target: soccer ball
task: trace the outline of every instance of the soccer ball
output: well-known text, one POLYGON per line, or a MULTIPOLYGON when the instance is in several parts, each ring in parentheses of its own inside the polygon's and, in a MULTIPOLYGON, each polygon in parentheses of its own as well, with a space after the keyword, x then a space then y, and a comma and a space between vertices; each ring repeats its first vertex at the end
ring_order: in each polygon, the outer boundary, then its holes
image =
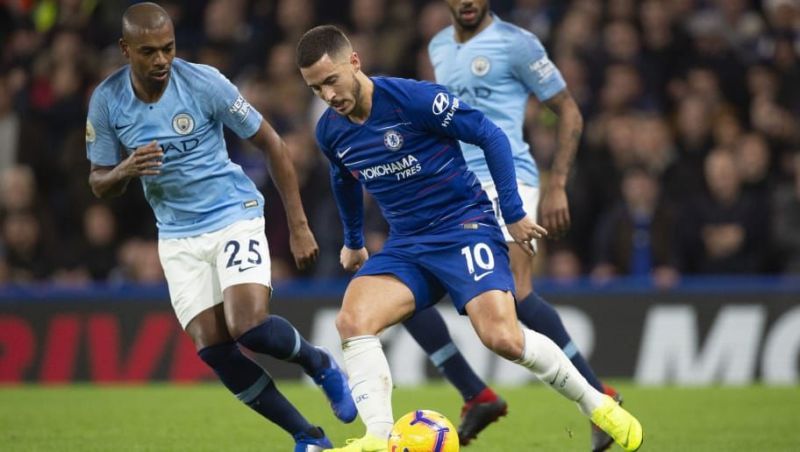
POLYGON ((389 452, 459 452, 459 440, 457 432, 454 426, 446 417, 439 413, 431 410, 416 410, 401 417, 394 425, 389 438, 389 452))

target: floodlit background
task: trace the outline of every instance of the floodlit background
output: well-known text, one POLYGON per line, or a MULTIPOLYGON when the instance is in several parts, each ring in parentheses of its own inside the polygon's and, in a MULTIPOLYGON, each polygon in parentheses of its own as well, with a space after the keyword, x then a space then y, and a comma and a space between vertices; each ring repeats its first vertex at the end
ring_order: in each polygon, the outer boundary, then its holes
MULTIPOLYGON (((584 113, 585 130, 568 188, 573 226, 567 238, 539 243, 536 289, 556 305, 576 343, 601 377, 615 379, 650 433, 645 450, 798 450, 800 321, 800 0, 494 0, 491 7, 499 17, 532 31, 541 39, 584 113)), ((117 45, 122 11, 133 2, 86 0, 0 0, 0 383, 216 381, 174 319, 158 259, 154 218, 136 182, 123 197, 106 202, 92 198, 83 135, 88 101, 95 86, 125 62, 117 45)), ((267 224, 276 290, 272 306, 313 342, 339 349, 333 319, 348 277, 337 264, 343 234, 328 183, 327 163, 314 144, 313 127, 324 107, 304 84, 294 63, 294 47, 304 31, 319 23, 336 23, 348 32, 367 74, 434 79, 425 48, 431 37, 451 22, 445 0, 188 0, 160 2, 175 20, 178 57, 218 67, 282 135, 292 153, 307 214, 322 251, 318 264, 304 273, 292 265, 284 213, 260 152, 228 132, 228 152, 267 196, 267 224)), ((169 385, 117 390, 103 386, 0 388, 0 444, 17 444, 16 450, 229 450, 232 435, 239 450, 289 449, 288 436, 249 413, 217 384, 186 389, 169 385), (190 440, 174 433, 207 425, 190 440)), ((531 377, 483 350, 468 323, 442 302, 452 333, 477 371, 506 391, 512 413, 469 450, 586 450, 588 428, 578 414, 550 410, 561 401, 531 382, 531 377)), ((438 375, 409 336, 397 327, 382 336, 399 391, 396 415, 424 400, 457 421, 460 402, 450 387, 426 385, 438 375)), ((531 98, 524 131, 545 182, 556 147, 555 115, 531 98)), ((359 427, 338 428, 318 394, 304 385, 286 384, 299 406, 321 422, 337 442, 361 432, 359 427)), ((367 202, 366 245, 375 253, 386 239, 386 226, 376 206, 367 202)), ((259 357, 275 378, 300 380, 299 368, 259 357)))
MULTIPOLYGON (((579 103, 587 123, 570 188, 573 226, 569 238, 544 244, 540 274, 564 281, 585 275, 601 281, 618 275, 653 276, 659 285, 671 286, 681 274, 786 274, 800 272, 800 130, 797 126, 800 109, 800 6, 795 0, 623 0, 601 1, 508 0, 491 2, 498 16, 532 31, 543 41, 579 103), (655 217, 650 235, 642 233, 629 212, 655 204, 655 217), (648 260, 633 259, 634 251, 650 246, 648 260)), ((120 16, 128 1, 6 1, 0 4, 0 224, 0 283, 45 282, 78 287, 93 282, 156 282, 163 279, 157 263, 153 216, 135 183, 122 199, 105 204, 94 200, 86 183, 88 168, 83 141, 87 101, 95 85, 125 62, 116 44, 120 34, 120 16)), ((178 57, 219 67, 282 134, 292 150, 311 224, 322 247, 321 262, 303 275, 291 266, 284 215, 260 153, 230 134, 227 146, 232 159, 242 165, 268 198, 268 229, 276 282, 298 277, 327 278, 344 276, 337 263, 341 232, 328 186, 324 158, 314 145, 312 131, 321 107, 300 77, 292 59, 298 37, 314 24, 335 23, 347 28, 369 74, 433 79, 425 48, 431 37, 450 22, 445 1, 403 1, 219 0, 161 2, 175 19, 178 57)), ((556 146, 553 114, 532 99, 525 133, 545 177, 556 146)), ((370 250, 380 249, 386 228, 375 210, 367 223, 370 250)))

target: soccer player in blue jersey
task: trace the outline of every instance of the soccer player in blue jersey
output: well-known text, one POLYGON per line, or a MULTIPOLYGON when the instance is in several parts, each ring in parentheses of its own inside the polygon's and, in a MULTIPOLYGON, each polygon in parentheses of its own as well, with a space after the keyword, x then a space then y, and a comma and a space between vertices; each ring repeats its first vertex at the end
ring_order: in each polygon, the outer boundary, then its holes
POLYGON ((270 257, 264 230, 264 199, 251 180, 229 159, 223 136, 224 125, 264 150, 270 160, 273 178, 282 196, 291 232, 291 248, 298 267, 304 267, 314 261, 319 250, 306 220, 293 168, 284 143, 272 128, 225 77, 212 67, 190 63, 175 57, 175 38, 171 19, 159 5, 142 2, 128 8, 123 16, 120 48, 130 63, 103 81, 92 94, 86 128, 87 155, 91 163, 89 182, 96 197, 107 198, 121 194, 132 179, 139 178, 156 218, 159 234, 159 254, 168 284, 171 301, 181 325, 194 341, 201 359, 211 367, 235 397, 294 436, 296 452, 317 451, 332 445, 320 428, 310 424, 282 394, 262 368, 242 354, 239 346, 298 364, 322 387, 338 418, 349 423, 358 415, 344 375, 328 352, 310 345, 286 319, 269 314, 270 286, 270 257))
POLYGON ((521 326, 517 320, 507 246, 489 200, 474 173, 468 169, 458 141, 473 143, 483 149, 513 241, 527 247, 547 232, 526 215, 518 192, 510 144, 505 134, 482 113, 468 105, 439 85, 397 78, 367 77, 361 70, 360 61, 346 36, 335 26, 320 26, 306 32, 297 46, 297 64, 306 83, 329 107, 320 118, 316 131, 318 145, 329 160, 333 190, 346 233, 340 259, 345 269, 358 271, 347 287, 337 321, 352 394, 367 432, 336 451, 387 451, 387 438, 393 424, 391 400, 392 382, 390 370, 377 335, 385 328, 431 306, 448 292, 458 312, 468 315, 481 341, 494 352, 531 370, 539 379, 578 405, 580 409, 627 450, 637 450, 642 440, 641 424, 611 398, 591 386, 557 345, 545 336, 521 326), (391 228, 383 250, 368 258, 364 245, 362 186, 375 198, 391 228))
MULTIPOLYGON (((541 205, 543 225, 552 234, 558 236, 568 231, 570 220, 565 186, 582 131, 582 116, 559 71, 550 60, 539 40, 532 33, 501 20, 490 12, 488 0, 447 0, 453 23, 435 36, 429 44, 429 53, 437 81, 471 106, 481 111, 509 135, 519 191, 525 211, 536 218, 539 201, 539 172, 522 134, 527 99, 531 93, 558 115, 558 149, 541 205)), ((515 243, 505 227, 495 185, 482 150, 471 143, 461 143, 467 165, 477 176, 492 202, 509 248, 510 261, 516 287, 517 315, 526 326, 547 336, 558 345, 592 386, 620 400, 615 390, 602 384, 576 347, 554 308, 534 292, 532 287, 533 265, 529 250, 515 243)), ((428 309, 403 322, 409 332, 420 343, 443 374, 458 388, 465 400, 459 432, 462 444, 468 444, 483 428, 506 412, 506 403, 487 387, 471 369, 453 343, 443 319, 436 309, 428 309)), ((605 432, 593 426, 590 445, 594 452, 605 450, 614 442, 605 432)))

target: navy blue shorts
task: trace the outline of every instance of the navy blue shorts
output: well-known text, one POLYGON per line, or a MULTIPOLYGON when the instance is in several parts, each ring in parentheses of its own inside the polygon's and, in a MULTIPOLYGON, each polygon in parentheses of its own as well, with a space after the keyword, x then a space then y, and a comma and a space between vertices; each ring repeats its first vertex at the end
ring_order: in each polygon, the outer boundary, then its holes
POLYGON ((416 310, 422 310, 438 302, 445 294, 449 294, 458 312, 464 315, 467 302, 479 295, 490 290, 514 291, 514 282, 510 267, 507 246, 499 226, 472 223, 473 228, 465 228, 443 234, 396 238, 390 237, 382 250, 369 258, 355 276, 388 274, 396 277, 411 290, 415 298, 416 310))

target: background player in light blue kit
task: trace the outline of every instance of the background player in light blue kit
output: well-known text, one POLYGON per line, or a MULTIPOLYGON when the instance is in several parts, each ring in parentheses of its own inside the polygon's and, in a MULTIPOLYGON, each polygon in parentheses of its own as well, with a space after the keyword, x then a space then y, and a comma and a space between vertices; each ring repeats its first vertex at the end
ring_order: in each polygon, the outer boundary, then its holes
MULTIPOLYGON (((447 0, 453 24, 437 34, 429 43, 429 53, 437 81, 475 108, 483 112, 507 134, 511 144, 519 191, 526 211, 535 218, 539 204, 539 171, 522 133, 528 95, 533 94, 559 116, 558 147, 546 189, 542 194, 541 213, 544 227, 555 236, 563 235, 571 225, 565 187, 582 132, 582 116, 561 75, 536 36, 491 14, 487 0, 447 0)), ((549 337, 558 345, 592 386, 620 400, 615 390, 602 384, 575 345, 554 308, 532 290, 533 267, 530 250, 515 244, 505 228, 495 186, 482 150, 471 143, 461 143, 467 165, 477 176, 493 203, 509 247, 510 260, 516 287, 517 315, 526 326, 549 337)), ((419 313, 404 323, 411 335, 420 343, 443 374, 458 388, 465 400, 459 432, 462 444, 467 444, 490 423, 506 413, 506 404, 471 369, 455 346, 438 311, 431 309, 419 313)), ((592 430, 592 451, 601 451, 610 447, 614 440, 595 426, 592 430)))
POLYGON ((359 270, 347 288, 337 322, 353 397, 367 430, 365 436, 351 441, 339 451, 387 451, 387 436, 393 424, 391 373, 377 333, 434 304, 447 292, 460 313, 468 315, 481 341, 494 352, 529 369, 541 380, 580 407, 581 411, 603 428, 628 450, 637 450, 643 438, 640 424, 611 398, 592 387, 551 339, 519 325, 515 312, 514 287, 508 259, 508 249, 489 200, 474 173, 468 170, 459 143, 459 139, 482 147, 512 237, 523 247, 546 232, 526 214, 518 193, 510 146, 506 134, 484 116, 439 85, 397 78, 367 77, 361 70, 361 62, 345 35, 333 26, 320 26, 308 31, 299 41, 296 60, 307 85, 330 106, 322 115, 315 131, 320 148, 330 162, 332 185, 346 234, 340 258, 346 270, 359 270), (373 196, 389 224, 390 233, 383 250, 369 258, 364 247, 362 186, 373 196))
POLYGON ((133 177, 141 179, 146 197, 155 214, 159 233, 159 255, 169 287, 171 301, 182 326, 195 342, 200 358, 213 368, 226 387, 251 408, 294 436, 296 451, 317 451, 331 445, 321 429, 310 424, 278 390, 268 374, 239 351, 239 344, 251 350, 296 363, 322 387, 338 418, 350 423, 357 415, 345 377, 329 353, 308 344, 287 320, 269 314, 270 286, 270 255, 264 231, 264 198, 239 166, 229 160, 223 136, 223 125, 267 152, 275 182, 281 194, 291 232, 291 248, 299 268, 312 263, 319 249, 309 228, 298 191, 296 177, 282 140, 264 119, 215 68, 175 59, 175 40, 172 21, 161 7, 150 2, 130 6, 123 16, 121 50, 130 63, 103 81, 92 95, 86 128, 87 155, 92 164, 89 182, 95 195, 104 198, 120 195, 133 177))

